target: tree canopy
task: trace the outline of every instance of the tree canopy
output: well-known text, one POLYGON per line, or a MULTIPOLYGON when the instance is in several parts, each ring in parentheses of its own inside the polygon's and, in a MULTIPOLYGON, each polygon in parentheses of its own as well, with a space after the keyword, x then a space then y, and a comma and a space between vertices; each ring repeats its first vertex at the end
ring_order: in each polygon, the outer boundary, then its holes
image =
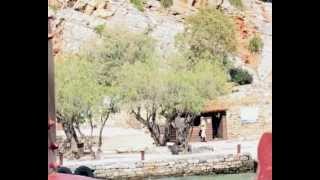
POLYGON ((56 68, 56 86, 57 108, 58 112, 63 114, 65 117, 70 118, 75 115, 79 115, 84 112, 90 107, 95 106, 101 100, 103 96, 107 91, 107 89, 99 83, 97 79, 96 66, 83 57, 74 55, 66 55, 57 59, 56 68))
POLYGON ((180 51, 184 53, 189 61, 193 63, 203 60, 218 60, 222 61, 228 53, 232 53, 236 50, 236 46, 234 25, 230 18, 222 13, 222 12, 213 8, 207 8, 205 9, 200 9, 198 13, 187 17, 185 23, 185 31, 177 36, 176 40, 176 44, 180 51))
POLYGON ((154 40, 149 37, 145 34, 141 33, 131 32, 126 29, 120 28, 108 28, 101 33, 101 37, 99 41, 94 43, 90 46, 83 50, 83 54, 90 60, 95 62, 95 63, 99 64, 96 70, 99 74, 99 81, 103 83, 107 86, 111 86, 112 82, 116 80, 116 76, 118 71, 121 66, 127 63, 131 64, 138 61, 142 62, 147 60, 154 56, 154 40))
POLYGON ((160 134, 160 120, 164 120, 166 126, 177 118, 181 118, 181 114, 186 113, 192 117, 200 113, 206 102, 214 99, 219 96, 229 92, 230 88, 226 67, 224 61, 227 54, 233 52, 235 48, 234 35, 232 24, 229 19, 220 12, 212 9, 204 9, 195 15, 187 18, 187 27, 184 33, 177 36, 177 44, 180 51, 173 54, 165 60, 156 54, 155 47, 155 41, 145 33, 136 33, 120 28, 106 28, 101 34, 100 40, 88 47, 79 55, 73 55, 64 57, 61 62, 57 63, 57 106, 58 112, 71 119, 74 115, 78 115, 88 110, 101 116, 101 125, 99 146, 101 146, 101 136, 103 128, 110 114, 117 112, 119 107, 129 109, 136 119, 146 126, 150 132, 157 145, 163 144, 160 134))
POLYGON ((124 104, 129 106, 138 121, 142 122, 150 131, 152 136, 157 144, 161 144, 159 127, 161 118, 165 120, 165 126, 175 120, 182 113, 199 114, 208 100, 212 100, 218 96, 228 92, 230 89, 227 74, 219 63, 201 62, 197 63, 192 69, 185 68, 189 64, 183 59, 173 57, 167 64, 161 63, 159 59, 152 59, 146 62, 137 62, 133 64, 127 64, 123 66, 117 83, 118 88, 124 104))

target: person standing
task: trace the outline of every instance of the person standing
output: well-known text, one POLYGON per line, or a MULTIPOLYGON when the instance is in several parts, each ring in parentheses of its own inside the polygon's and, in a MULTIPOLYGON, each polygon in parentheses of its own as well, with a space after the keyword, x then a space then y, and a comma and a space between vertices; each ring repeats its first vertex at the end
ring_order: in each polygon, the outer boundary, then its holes
POLYGON ((204 118, 202 116, 200 120, 200 124, 201 122, 200 126, 201 134, 200 132, 201 137, 201 141, 204 142, 206 142, 206 123, 204 118))

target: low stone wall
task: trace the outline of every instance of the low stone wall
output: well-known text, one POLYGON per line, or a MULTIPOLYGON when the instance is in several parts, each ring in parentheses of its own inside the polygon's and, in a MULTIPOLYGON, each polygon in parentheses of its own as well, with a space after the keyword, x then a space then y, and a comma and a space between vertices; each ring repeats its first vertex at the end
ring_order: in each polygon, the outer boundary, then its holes
MULTIPOLYGON (((238 156, 234 155, 220 156, 216 155, 212 156, 205 155, 207 156, 187 157, 177 158, 177 156, 173 159, 153 160, 137 161, 133 162, 109 163, 111 162, 105 164, 101 163, 93 165, 87 165, 95 170, 95 175, 97 178, 110 179, 143 179, 149 177, 172 176, 200 175, 217 174, 226 174, 248 172, 253 172, 254 164, 254 160, 249 156, 251 155, 243 154, 238 156)), ((73 169, 76 167, 70 167, 69 168, 73 169)))

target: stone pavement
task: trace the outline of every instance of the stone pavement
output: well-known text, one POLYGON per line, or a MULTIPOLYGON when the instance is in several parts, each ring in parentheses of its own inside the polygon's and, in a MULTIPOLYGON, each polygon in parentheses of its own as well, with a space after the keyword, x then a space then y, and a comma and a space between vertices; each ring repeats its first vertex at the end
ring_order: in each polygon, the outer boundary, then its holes
MULTIPOLYGON (((204 151, 196 153, 186 154, 173 155, 169 152, 167 147, 158 147, 151 149, 145 153, 145 160, 173 160, 183 158, 194 158, 206 156, 217 156, 215 155, 222 156, 232 154, 237 154, 237 144, 241 144, 241 153, 250 154, 253 159, 256 159, 257 153, 257 148, 258 140, 237 140, 227 141, 221 140, 219 141, 214 141, 203 143, 191 143, 192 148, 196 149, 204 146, 209 147, 213 147, 213 152, 208 151, 204 151)), ((126 153, 122 154, 108 153, 104 153, 99 160, 65 160, 64 165, 67 166, 88 165, 109 164, 111 165, 116 163, 133 162, 139 161, 141 157, 140 153, 126 153)))

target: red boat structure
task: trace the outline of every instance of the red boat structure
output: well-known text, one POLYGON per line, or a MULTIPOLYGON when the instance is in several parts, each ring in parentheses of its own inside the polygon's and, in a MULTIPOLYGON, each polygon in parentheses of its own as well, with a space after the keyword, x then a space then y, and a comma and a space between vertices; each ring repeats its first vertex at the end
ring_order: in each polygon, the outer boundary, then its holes
POLYGON ((81 176, 70 174, 54 173, 52 173, 48 175, 48 180, 95 180, 95 179, 83 176, 81 176))
POLYGON ((261 138, 258 147, 258 165, 257 180, 272 180, 272 133, 264 133, 261 138))

